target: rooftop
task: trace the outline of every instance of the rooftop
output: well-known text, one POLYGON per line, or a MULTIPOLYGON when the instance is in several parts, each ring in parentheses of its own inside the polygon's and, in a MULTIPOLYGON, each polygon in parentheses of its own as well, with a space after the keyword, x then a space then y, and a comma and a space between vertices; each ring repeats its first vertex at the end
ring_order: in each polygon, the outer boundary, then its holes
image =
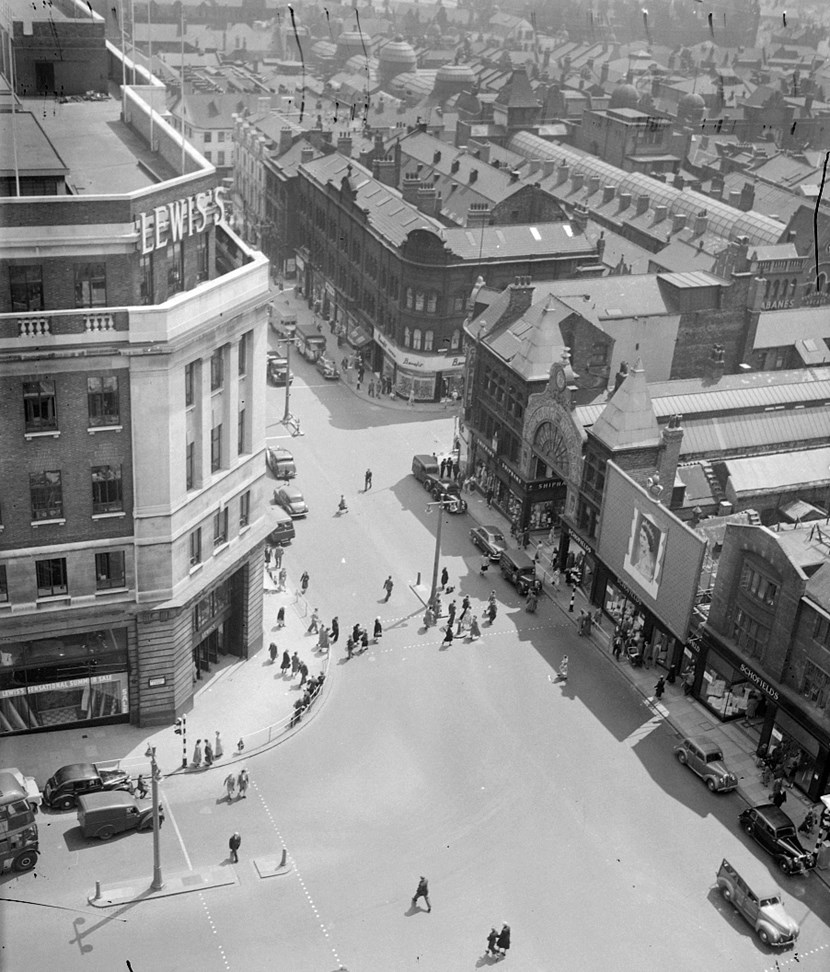
POLYGON ((574 230, 569 223, 553 222, 534 225, 523 224, 481 227, 473 229, 447 228, 443 229, 443 237, 451 251, 464 260, 479 260, 483 263, 493 260, 501 260, 526 256, 538 259, 584 254, 588 258, 594 254, 593 244, 582 234, 574 230))

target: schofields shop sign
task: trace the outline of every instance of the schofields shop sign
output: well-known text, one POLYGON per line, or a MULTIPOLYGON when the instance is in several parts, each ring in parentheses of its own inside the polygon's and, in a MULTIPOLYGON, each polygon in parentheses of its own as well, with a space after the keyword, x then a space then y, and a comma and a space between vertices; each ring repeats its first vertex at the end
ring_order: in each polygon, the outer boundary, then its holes
POLYGON ((741 663, 739 667, 741 672, 759 689, 765 693, 771 700, 778 701, 779 697, 779 692, 764 679, 745 664, 741 663))
POLYGON ((225 192, 224 187, 216 187, 210 190, 182 198, 139 214, 136 223, 141 242, 141 252, 145 255, 165 246, 169 243, 178 243, 186 237, 201 233, 210 226, 224 224, 225 218, 223 199, 225 192))

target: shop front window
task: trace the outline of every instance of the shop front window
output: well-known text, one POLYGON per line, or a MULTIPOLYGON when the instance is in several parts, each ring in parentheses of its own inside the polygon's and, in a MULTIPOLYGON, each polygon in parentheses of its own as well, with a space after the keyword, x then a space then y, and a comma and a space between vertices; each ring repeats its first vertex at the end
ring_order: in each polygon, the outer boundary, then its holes
POLYGON ((728 720, 746 716, 747 710, 753 700, 757 700, 758 691, 753 689, 744 675, 719 656, 710 653, 703 675, 700 698, 703 703, 723 720, 728 720))
POLYGON ((819 709, 825 710, 830 694, 830 674, 811 662, 806 661, 799 694, 819 709))
POLYGON ((819 751, 817 742, 799 725, 788 715, 779 709, 775 717, 775 721, 767 747, 767 753, 774 773, 781 775, 787 782, 804 792, 809 792, 815 772, 816 760, 819 751))
POLYGON ((68 725, 127 716, 129 712, 127 669, 127 641, 125 629, 105 629, 36 641, 6 643, 0 653, 0 734, 68 725))

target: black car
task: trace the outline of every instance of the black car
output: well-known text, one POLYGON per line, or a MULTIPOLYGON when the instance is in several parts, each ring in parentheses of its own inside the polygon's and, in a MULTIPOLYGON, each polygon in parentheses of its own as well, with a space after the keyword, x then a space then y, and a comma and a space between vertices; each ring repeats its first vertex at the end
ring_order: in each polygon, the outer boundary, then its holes
POLYGON ((743 810, 739 816, 740 823, 745 832, 755 840, 769 853, 773 856, 779 868, 786 874, 803 873, 815 867, 817 856, 806 851, 799 841, 795 824, 781 809, 772 804, 765 804, 743 810))
POLYGON ((427 491, 437 500, 443 495, 446 499, 455 501, 445 507, 449 513, 459 513, 466 512, 468 505, 466 500, 462 497, 460 485, 454 481, 444 480, 433 474, 426 474, 422 484, 427 491))
POLYGON ((91 763, 78 763, 63 766, 48 780, 43 790, 43 801, 48 807, 58 810, 68 810, 75 806, 78 796, 99 792, 114 790, 128 790, 130 786, 130 775, 119 767, 107 768, 91 763))

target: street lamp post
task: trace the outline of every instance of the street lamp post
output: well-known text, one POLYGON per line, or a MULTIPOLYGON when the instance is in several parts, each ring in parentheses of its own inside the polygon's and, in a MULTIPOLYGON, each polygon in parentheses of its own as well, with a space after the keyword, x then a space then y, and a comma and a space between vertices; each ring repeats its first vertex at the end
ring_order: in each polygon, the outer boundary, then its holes
POLYGON ((151 790, 153 806, 153 878, 151 887, 152 891, 159 891, 163 889, 164 885, 161 872, 160 851, 160 823, 158 791, 159 770, 156 760, 156 751, 155 746, 148 745, 145 755, 151 759, 151 790))
POLYGON ((438 526, 436 532, 436 540, 430 597, 429 602, 430 607, 434 607, 438 584, 438 578, 441 544, 443 517, 444 509, 454 501, 452 497, 448 497, 443 491, 440 495, 440 499, 435 502, 427 504, 427 512, 431 512, 432 508, 437 506, 439 510, 438 526))
POLYGON ((291 347, 293 342, 290 337, 285 339, 286 349, 286 360, 287 364, 286 368, 285 401, 285 407, 283 419, 283 423, 286 424, 290 421, 290 396, 291 374, 290 363, 291 365, 291 347))

